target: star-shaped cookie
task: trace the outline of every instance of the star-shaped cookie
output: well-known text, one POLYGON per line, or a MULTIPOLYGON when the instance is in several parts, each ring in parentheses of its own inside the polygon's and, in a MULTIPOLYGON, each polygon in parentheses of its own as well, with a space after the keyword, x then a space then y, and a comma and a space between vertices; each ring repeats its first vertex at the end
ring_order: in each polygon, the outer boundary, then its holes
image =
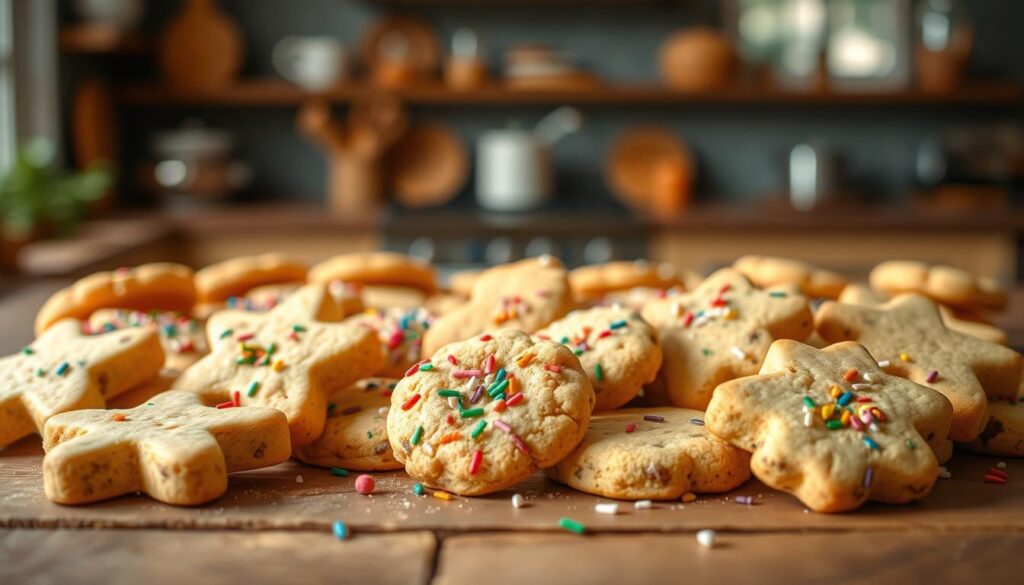
POLYGON ((705 426, 713 434, 735 446, 752 452, 751 467, 755 475, 770 487, 793 493, 808 507, 818 512, 838 512, 854 509, 868 500, 901 504, 927 496, 939 472, 933 449, 944 444, 952 415, 950 401, 934 390, 884 372, 864 347, 854 342, 839 343, 821 350, 790 340, 778 340, 772 345, 759 374, 730 381, 718 386, 705 414, 705 426))
POLYGON ((31 344, 18 353, 0 359, 0 448, 33 433, 41 433, 48 418, 59 413, 87 408, 103 408, 104 400, 122 393, 157 376, 164 362, 164 355, 156 332, 151 329, 134 329, 86 336, 78 319, 65 319, 57 322, 31 344))
POLYGON ((47 421, 44 436, 44 447, 47 452, 43 462, 44 486, 48 498, 61 504, 80 504, 93 502, 141 490, 161 502, 182 505, 195 505, 207 502, 223 494, 227 486, 227 473, 271 466, 286 461, 290 453, 288 423, 282 412, 268 408, 212 408, 201 404, 199 395, 183 392, 166 392, 135 408, 123 410, 90 409, 61 414, 47 421))
POLYGON ((382 350, 374 331, 355 323, 337 322, 346 315, 342 305, 330 292, 327 284, 310 284, 304 286, 270 311, 263 313, 229 310, 216 313, 208 320, 207 332, 211 345, 211 353, 184 372, 174 385, 174 389, 199 393, 207 404, 232 400, 237 404, 270 406, 287 414, 293 446, 307 445, 322 433, 326 417, 328 395, 378 371, 383 364, 382 350))
POLYGON ((851 340, 861 342, 892 373, 938 390, 950 400, 955 411, 949 438, 962 442, 973 440, 982 430, 987 419, 987 398, 1009 398, 1017 395, 1023 363, 1020 354, 1009 348, 950 330, 943 324, 939 311, 933 302, 919 295, 909 294, 900 296, 881 306, 876 307, 828 302, 820 307, 815 318, 818 333, 828 342, 851 340))
POLYGON ((727 380, 756 373, 772 341, 779 339, 805 340, 811 333, 813 319, 807 300, 791 290, 762 290, 754 287, 743 275, 732 269, 722 269, 709 276, 694 291, 674 297, 649 301, 643 308, 642 318, 658 330, 660 344, 664 355, 660 377, 673 404, 677 406, 702 410, 706 407, 716 386, 727 380))

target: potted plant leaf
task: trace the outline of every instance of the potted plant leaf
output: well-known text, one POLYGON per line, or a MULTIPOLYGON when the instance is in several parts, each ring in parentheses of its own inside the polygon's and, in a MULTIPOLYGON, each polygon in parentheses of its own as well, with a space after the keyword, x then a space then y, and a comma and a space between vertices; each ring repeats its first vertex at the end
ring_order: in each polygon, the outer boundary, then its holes
POLYGON ((92 203, 101 198, 112 185, 113 174, 108 164, 97 164, 79 172, 70 172, 61 168, 56 162, 54 145, 49 140, 35 139, 23 146, 9 169, 0 176, 0 272, 17 269, 17 255, 24 244, 32 240, 53 235, 68 236, 83 218, 92 203))

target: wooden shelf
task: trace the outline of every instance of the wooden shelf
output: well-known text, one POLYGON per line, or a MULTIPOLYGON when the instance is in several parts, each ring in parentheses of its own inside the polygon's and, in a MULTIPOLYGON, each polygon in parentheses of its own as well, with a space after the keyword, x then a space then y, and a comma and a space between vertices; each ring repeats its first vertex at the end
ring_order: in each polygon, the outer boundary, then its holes
POLYGON ((143 54, 149 50, 150 45, 139 33, 114 27, 99 25, 73 25, 64 27, 59 31, 59 45, 60 51, 66 54, 120 54, 124 55, 143 54))
MULTIPOLYGON (((468 91, 454 90, 439 84, 389 90, 410 104, 434 105, 541 105, 564 103, 606 105, 799 105, 956 106, 960 105, 1012 107, 1021 104, 1022 92, 1018 84, 1002 83, 975 83, 955 93, 929 93, 914 89, 891 93, 846 93, 816 92, 802 93, 772 89, 738 88, 733 90, 696 93, 682 92, 654 84, 621 84, 574 90, 518 89, 496 84, 468 91)), ((270 78, 244 80, 220 90, 196 93, 174 90, 158 83, 125 85, 116 93, 120 103, 136 106, 291 106, 313 97, 338 102, 349 102, 384 90, 365 84, 354 83, 321 93, 311 93, 279 80, 270 78)))

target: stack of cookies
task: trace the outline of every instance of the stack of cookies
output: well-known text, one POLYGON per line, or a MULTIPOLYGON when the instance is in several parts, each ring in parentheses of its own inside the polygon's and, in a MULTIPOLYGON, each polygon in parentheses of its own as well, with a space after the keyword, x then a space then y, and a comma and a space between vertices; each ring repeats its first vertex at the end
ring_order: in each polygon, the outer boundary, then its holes
POLYGON ((903 503, 925 498, 955 446, 990 454, 1024 456, 1024 416, 1016 405, 1023 362, 986 316, 1006 306, 1006 294, 993 283, 952 268, 903 261, 879 264, 867 285, 851 284, 841 275, 789 259, 747 256, 703 279, 647 262, 616 262, 571 270, 547 256, 453 276, 445 292, 429 265, 398 253, 344 254, 311 267, 277 254, 232 259, 198 271, 166 262, 92 275, 53 295, 36 317, 38 339, 1 363, 0 447, 36 432, 44 437, 44 490, 56 503, 83 504, 138 491, 169 504, 198 505, 225 493, 229 472, 276 465, 291 457, 310 465, 361 471, 402 470, 428 488, 472 497, 508 488, 543 470, 550 479, 584 492, 623 500, 670 500, 733 490, 754 474, 769 487, 792 493, 815 512, 847 511, 871 501, 903 503))

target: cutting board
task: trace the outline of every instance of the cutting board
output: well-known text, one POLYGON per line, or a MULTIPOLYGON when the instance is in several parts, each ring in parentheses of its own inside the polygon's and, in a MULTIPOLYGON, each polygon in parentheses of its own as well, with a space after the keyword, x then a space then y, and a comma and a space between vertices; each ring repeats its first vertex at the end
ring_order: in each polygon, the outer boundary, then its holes
POLYGON ((165 81, 176 89, 193 92, 213 91, 229 85, 235 80, 243 62, 243 39, 238 25, 223 12, 214 0, 185 0, 182 9, 164 31, 158 49, 158 59, 165 81))

